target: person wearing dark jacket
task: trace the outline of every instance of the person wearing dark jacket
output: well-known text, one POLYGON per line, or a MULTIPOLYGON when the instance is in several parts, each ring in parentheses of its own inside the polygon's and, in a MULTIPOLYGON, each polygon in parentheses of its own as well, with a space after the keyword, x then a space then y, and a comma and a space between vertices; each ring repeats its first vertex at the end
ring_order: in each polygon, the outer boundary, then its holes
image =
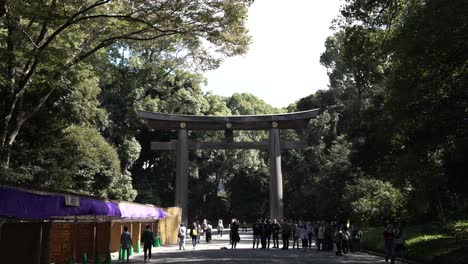
POLYGON ((273 248, 279 248, 279 232, 281 228, 281 227, 275 218, 273 221, 272 227, 273 243, 273 248))
POLYGON ((393 227, 393 225, 389 224, 383 233, 384 242, 385 250, 385 260, 387 263, 390 258, 392 264, 393 264, 395 259, 394 250, 394 241, 395 235, 393 227))
POLYGON ((343 256, 342 251, 343 232, 340 227, 338 227, 335 232, 334 236, 334 240, 336 244, 337 249, 336 254, 336 256, 343 256))
POLYGON ((284 250, 288 250, 289 248, 289 239, 291 235, 291 227, 287 220, 283 220, 281 227, 282 233, 282 239, 283 245, 282 249, 284 250))
POLYGON ((144 262, 147 262, 147 259, 151 259, 151 252, 152 246, 154 242, 154 234, 150 229, 150 225, 148 224, 146 225, 146 229, 143 233, 141 237, 141 243, 143 244, 144 252, 144 262))
POLYGON ((252 229, 253 229, 253 247, 254 249, 256 244, 256 248, 258 248, 260 240, 261 230, 260 218, 259 220, 258 218, 255 224, 254 224, 252 229))
POLYGON ((124 227, 124 231, 121 235, 121 240, 120 238, 122 250, 124 253, 124 255, 126 251, 127 263, 129 260, 130 252, 130 248, 133 246, 131 235, 129 231, 127 226, 124 227))

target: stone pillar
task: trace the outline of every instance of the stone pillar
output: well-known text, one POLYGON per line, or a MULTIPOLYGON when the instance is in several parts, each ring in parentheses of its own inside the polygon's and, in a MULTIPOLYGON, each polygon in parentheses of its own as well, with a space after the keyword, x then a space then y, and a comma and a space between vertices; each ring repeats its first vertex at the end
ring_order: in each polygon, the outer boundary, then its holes
MULTIPOLYGON (((187 129, 183 128, 178 131, 178 138, 176 152, 176 190, 175 205, 182 208, 182 221, 186 227, 188 223, 188 134, 187 129)), ((181 123, 181 127, 183 126, 181 123)))
POLYGON ((281 165, 281 151, 280 144, 279 129, 276 122, 272 123, 273 128, 270 130, 269 145, 269 156, 270 178, 270 218, 279 220, 283 218, 283 187, 281 165))

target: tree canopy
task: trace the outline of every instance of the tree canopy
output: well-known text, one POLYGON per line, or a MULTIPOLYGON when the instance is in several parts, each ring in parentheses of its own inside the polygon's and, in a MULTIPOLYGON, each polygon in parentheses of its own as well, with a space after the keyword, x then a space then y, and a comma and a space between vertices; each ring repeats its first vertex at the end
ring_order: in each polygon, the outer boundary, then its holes
MULTIPOLYGON (((445 220, 467 217, 468 112, 467 7, 463 0, 346 0, 332 26, 336 32, 326 39, 320 61, 327 69, 330 81, 328 87, 294 102, 285 109, 277 109, 250 93, 238 93, 225 97, 202 92, 204 70, 217 68, 224 58, 246 53, 250 40, 245 24, 251 0, 170 1, 89 0, 83 1, 5 1, 0 8, 0 176, 0 180, 81 192, 98 196, 166 206, 173 206, 175 191, 175 154, 150 150, 150 141, 168 141, 178 139, 174 131, 150 131, 137 116, 138 110, 166 113, 221 116, 236 115, 270 114, 319 108, 320 115, 310 123, 307 131, 281 131, 281 137, 288 140, 304 139, 308 144, 305 150, 286 150, 282 152, 285 216, 315 220, 355 221, 364 224, 376 224, 394 220, 415 221, 430 219, 445 220)), ((235 217, 249 221, 268 214, 269 184, 268 153, 257 150, 201 150, 189 152, 189 218, 213 219, 235 217), (225 186, 226 195, 217 195, 220 184, 225 186)), ((223 132, 190 131, 189 139, 199 141, 222 141, 223 132)), ((260 141, 268 138, 266 131, 236 131, 234 136, 240 141, 260 141)))

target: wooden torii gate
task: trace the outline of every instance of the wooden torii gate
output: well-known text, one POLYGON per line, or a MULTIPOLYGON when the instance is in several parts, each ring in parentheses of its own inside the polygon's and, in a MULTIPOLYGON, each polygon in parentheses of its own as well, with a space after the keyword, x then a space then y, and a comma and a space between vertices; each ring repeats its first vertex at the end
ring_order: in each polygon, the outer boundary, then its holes
POLYGON ((269 151, 270 183, 270 219, 283 219, 283 186, 281 166, 281 150, 303 148, 307 145, 304 141, 280 142, 280 129, 306 129, 310 120, 317 117, 318 109, 291 113, 268 115, 236 116, 205 116, 183 115, 156 113, 142 111, 138 112, 139 117, 145 119, 149 128, 157 130, 178 130, 178 140, 169 142, 151 142, 151 150, 176 150, 176 184, 175 205, 182 208, 182 222, 188 225, 188 150, 213 149, 260 149, 269 151), (225 142, 192 142, 188 140, 188 130, 225 130, 225 142), (269 142, 233 142, 233 130, 269 130, 269 142))

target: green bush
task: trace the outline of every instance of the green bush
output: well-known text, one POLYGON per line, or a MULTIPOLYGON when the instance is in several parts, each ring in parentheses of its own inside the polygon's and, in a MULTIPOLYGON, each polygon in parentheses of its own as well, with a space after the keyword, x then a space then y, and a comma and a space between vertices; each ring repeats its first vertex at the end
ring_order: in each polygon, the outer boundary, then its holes
POLYGON ((457 222, 452 222, 448 223, 445 227, 447 233, 452 236, 458 241, 464 240, 468 239, 468 221, 455 221, 457 222))
MULTIPOLYGON (((442 264, 467 264, 466 259, 468 259, 468 240, 466 237, 466 233, 468 225, 468 221, 460 221, 458 222, 453 222, 447 225, 443 226, 436 224, 411 225, 404 228, 406 247, 405 258, 425 263, 442 264), (454 234, 458 234, 456 239, 454 234)), ((383 252, 384 246, 382 235, 384 227, 372 227, 365 229, 361 242, 362 248, 372 251, 383 252)))

